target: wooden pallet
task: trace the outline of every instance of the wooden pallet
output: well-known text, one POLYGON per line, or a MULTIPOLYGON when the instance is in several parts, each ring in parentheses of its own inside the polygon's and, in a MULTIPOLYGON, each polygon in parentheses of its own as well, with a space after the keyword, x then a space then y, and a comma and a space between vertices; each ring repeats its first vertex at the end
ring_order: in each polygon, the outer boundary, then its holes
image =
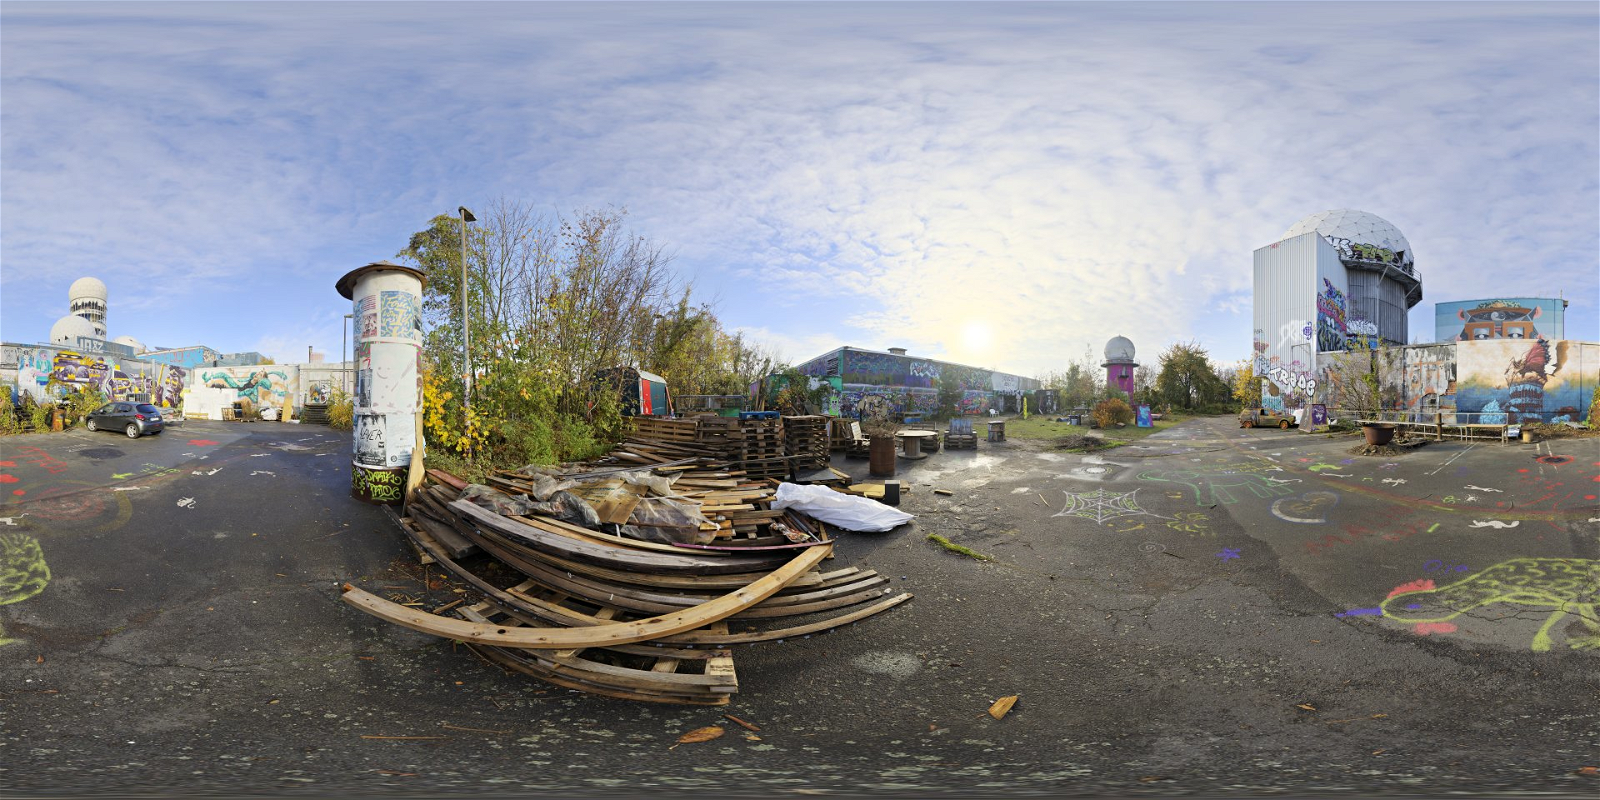
MULTIPOLYGON (((739 686, 732 654, 725 650, 695 650, 676 648, 651 652, 652 648, 593 648, 533 651, 482 645, 468 645, 479 654, 506 667, 565 687, 616 698, 675 704, 726 705, 739 686)), ((465 620, 514 628, 525 622, 489 604, 483 603, 455 610, 465 620)), ((726 631, 725 623, 713 627, 726 631)))

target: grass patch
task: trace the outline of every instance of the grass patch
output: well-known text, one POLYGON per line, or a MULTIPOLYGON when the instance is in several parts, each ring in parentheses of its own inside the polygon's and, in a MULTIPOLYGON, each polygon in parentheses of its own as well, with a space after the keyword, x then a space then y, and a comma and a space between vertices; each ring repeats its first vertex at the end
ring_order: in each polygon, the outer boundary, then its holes
MULTIPOLYGON (((1055 416, 1034 414, 1027 421, 1017 417, 1010 418, 1005 426, 1007 439, 1029 439, 1057 441, 1069 437, 1095 437, 1104 442, 1098 447, 1112 447, 1141 439, 1153 433, 1168 429, 1195 416, 1174 414, 1154 422, 1154 428, 1141 428, 1131 425, 1122 428, 1092 429, 1087 426, 1055 421, 1055 416)), ((983 422, 982 418, 975 418, 975 430, 982 436, 982 427, 976 424, 983 422)))
POLYGON ((939 534, 929 534, 926 538, 948 551, 982 561, 994 561, 995 559, 987 555, 983 554, 961 545, 956 544, 939 534))

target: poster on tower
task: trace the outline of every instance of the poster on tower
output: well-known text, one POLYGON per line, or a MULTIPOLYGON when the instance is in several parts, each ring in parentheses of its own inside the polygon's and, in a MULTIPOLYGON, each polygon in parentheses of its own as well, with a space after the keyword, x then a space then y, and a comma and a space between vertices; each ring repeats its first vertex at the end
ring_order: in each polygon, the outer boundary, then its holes
POLYGON ((1136 423, 1137 427, 1141 427, 1148 428, 1153 426, 1150 406, 1145 404, 1137 405, 1136 418, 1136 423))

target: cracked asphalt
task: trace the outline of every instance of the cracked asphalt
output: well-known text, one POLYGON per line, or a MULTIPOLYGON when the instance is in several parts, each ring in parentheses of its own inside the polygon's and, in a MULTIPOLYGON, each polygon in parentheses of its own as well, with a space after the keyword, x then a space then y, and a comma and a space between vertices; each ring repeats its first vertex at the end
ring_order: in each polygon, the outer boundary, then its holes
MULTIPOLYGON (((369 618, 337 602, 339 582, 431 604, 452 596, 437 572, 425 573, 379 511, 348 498, 349 435, 309 425, 196 423, 141 440, 81 432, 0 439, 0 535, 35 540, 50 572, 43 591, 0 607, 0 785, 7 797, 65 795, 638 795, 879 795, 886 796, 1446 793, 1595 797, 1600 782, 1600 642, 1593 627, 1594 572, 1600 560, 1600 439, 1560 440, 1534 445, 1434 443, 1392 458, 1352 456, 1354 439, 1237 428, 1231 417, 1191 421, 1128 446, 1085 456, 1017 440, 900 463, 915 523, 884 534, 846 534, 833 564, 876 568, 917 598, 886 615, 825 636, 736 650, 741 692, 722 710, 645 705, 586 696, 498 670, 448 643, 369 618), (675 745, 682 732, 719 723, 729 732, 713 742, 675 745), (985 562, 947 552, 925 538, 933 532, 995 559, 985 562), (1002 695, 1021 698, 998 722, 984 711, 1002 695), (761 727, 752 733, 723 718, 726 712, 761 727)), ((864 460, 835 463, 864 477, 864 460)))

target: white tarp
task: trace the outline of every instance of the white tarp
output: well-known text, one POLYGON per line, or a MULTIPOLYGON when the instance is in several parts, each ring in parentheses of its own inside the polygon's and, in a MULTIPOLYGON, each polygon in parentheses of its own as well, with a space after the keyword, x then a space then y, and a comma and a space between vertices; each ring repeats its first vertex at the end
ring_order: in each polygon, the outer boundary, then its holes
POLYGON ((889 530, 912 519, 913 515, 900 511, 868 498, 843 494, 825 486, 781 483, 770 506, 775 510, 790 508, 803 512, 814 518, 847 530, 862 532, 879 532, 889 530))

